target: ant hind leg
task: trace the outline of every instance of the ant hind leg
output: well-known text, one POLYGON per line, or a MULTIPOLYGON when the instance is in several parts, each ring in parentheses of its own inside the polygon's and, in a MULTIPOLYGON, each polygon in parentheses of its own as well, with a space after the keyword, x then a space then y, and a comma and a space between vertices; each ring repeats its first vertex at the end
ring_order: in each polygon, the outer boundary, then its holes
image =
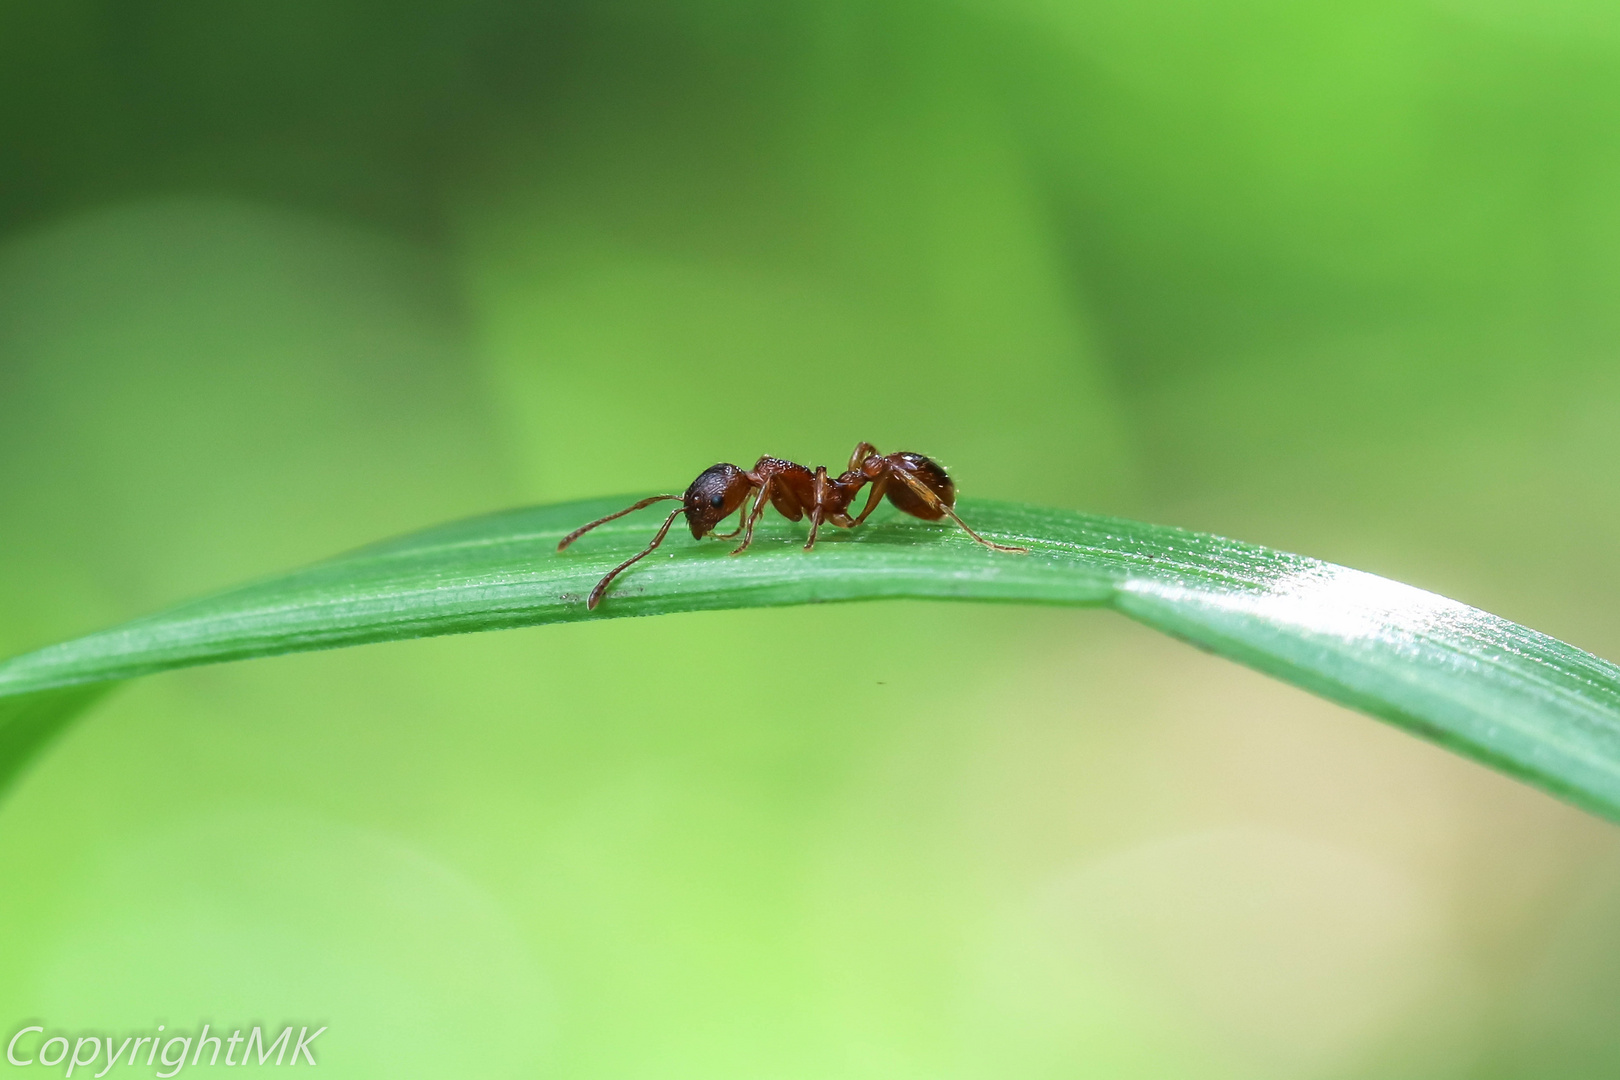
POLYGON ((868 499, 864 507, 849 527, 853 528, 863 523, 880 502, 887 490, 888 478, 885 474, 872 483, 868 499))
POLYGON ((878 454, 877 448, 873 444, 863 441, 857 445, 851 455, 848 467, 850 471, 858 470, 867 458, 878 454))
POLYGON ((903 470, 895 469, 893 474, 927 504, 948 516, 971 537, 980 544, 994 550, 1009 553, 1029 553, 1029 548, 999 544, 986 539, 971 528, 957 515, 952 507, 948 505, 924 483, 903 470))

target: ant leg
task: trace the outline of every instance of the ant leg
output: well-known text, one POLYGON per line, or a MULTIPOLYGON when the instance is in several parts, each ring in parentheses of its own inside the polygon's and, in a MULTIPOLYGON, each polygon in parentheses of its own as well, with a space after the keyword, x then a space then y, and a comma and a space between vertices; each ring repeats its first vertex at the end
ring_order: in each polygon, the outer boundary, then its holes
POLYGON ((671 512, 649 545, 641 552, 617 566, 601 579, 592 590, 587 599, 587 610, 594 610, 599 604, 607 588, 615 577, 658 547, 664 539, 676 517, 684 512, 684 507, 671 512))
POLYGON ((1030 553, 1028 548, 997 544, 982 537, 972 529, 957 515, 952 507, 946 504, 924 483, 903 470, 896 469, 891 472, 896 476, 926 503, 948 516, 974 539, 979 543, 994 550, 1010 553, 1030 553))
POLYGON ((735 555, 741 554, 751 543, 756 522, 762 515, 769 501, 769 493, 774 477, 768 475, 761 487, 753 509, 750 512, 744 530, 744 537, 742 543, 729 554, 735 555))
POLYGON ((727 540, 737 537, 743 530, 748 512, 746 495, 743 501, 743 505, 739 507, 737 527, 730 532, 725 534, 714 533, 708 534, 718 539, 727 540))
POLYGON ((873 482, 867 503, 850 527, 861 525, 879 503, 886 492, 889 477, 885 474, 873 482))
POLYGON ((822 520, 824 507, 827 499, 827 472, 825 466, 817 466, 812 491, 812 506, 809 511, 810 531, 804 550, 809 551, 813 549, 822 520))
POLYGON ((643 508, 655 502, 672 499, 681 500, 685 496, 672 494, 663 494, 643 499, 622 510, 591 522, 570 533, 559 542, 557 549, 560 553, 582 535, 598 526, 643 508))

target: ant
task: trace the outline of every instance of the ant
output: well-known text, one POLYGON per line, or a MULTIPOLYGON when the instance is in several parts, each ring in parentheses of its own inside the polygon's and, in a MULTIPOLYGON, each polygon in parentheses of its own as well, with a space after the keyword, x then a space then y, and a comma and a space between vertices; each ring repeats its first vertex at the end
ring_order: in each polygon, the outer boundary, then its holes
POLYGON ((724 462, 703 470, 684 493, 655 495, 583 526, 563 538, 558 545, 559 553, 591 529, 659 501, 680 500, 683 505, 670 513, 648 547, 616 567, 599 581, 587 598, 587 610, 595 610, 614 578, 661 545, 676 517, 684 513, 695 540, 710 534, 726 540, 742 534, 742 542, 731 554, 741 554, 752 543, 754 528, 768 503, 792 522, 810 516, 810 534, 804 550, 812 550, 823 522, 850 529, 861 524, 885 495, 895 507, 908 514, 931 522, 948 516, 977 542, 995 551, 1028 554, 1027 548, 997 544, 977 534, 954 512, 955 486, 942 466, 922 455, 903 451, 881 456, 873 445, 863 441, 854 449, 846 472, 834 478, 823 465, 813 471, 795 462, 764 456, 749 471, 724 462), (752 507, 739 516, 738 528, 727 534, 714 533, 715 526, 742 507, 757 492, 752 507), (871 491, 863 509, 852 519, 847 511, 863 486, 871 484, 871 491))

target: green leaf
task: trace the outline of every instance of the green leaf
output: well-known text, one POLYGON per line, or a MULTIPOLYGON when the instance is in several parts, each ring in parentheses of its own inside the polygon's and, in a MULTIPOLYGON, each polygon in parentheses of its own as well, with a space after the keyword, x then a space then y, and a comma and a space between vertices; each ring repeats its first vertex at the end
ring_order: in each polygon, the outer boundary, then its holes
POLYGON ((583 599, 602 574, 646 543, 661 515, 656 508, 604 525, 561 554, 554 550, 561 535, 625 502, 617 498, 511 511, 437 527, 0 663, 0 783, 9 778, 107 682, 197 664, 388 640, 594 618, 888 597, 1007 601, 1113 608, 1144 623, 1439 742, 1613 819, 1620 819, 1620 668, 1577 648, 1443 597, 1358 571, 1207 534, 1026 505, 965 500, 963 517, 994 539, 1027 545, 1028 556, 988 552, 952 526, 893 516, 853 531, 831 530, 810 554, 802 550, 804 526, 772 519, 745 556, 730 558, 731 544, 677 534, 616 582, 597 612, 587 612, 583 599))

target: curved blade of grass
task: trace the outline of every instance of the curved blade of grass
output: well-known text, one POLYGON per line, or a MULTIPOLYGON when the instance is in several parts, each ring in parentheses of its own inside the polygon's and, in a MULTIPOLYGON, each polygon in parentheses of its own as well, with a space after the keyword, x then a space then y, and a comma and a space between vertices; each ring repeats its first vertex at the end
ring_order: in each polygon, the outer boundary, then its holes
POLYGON ((1133 618, 1329 698, 1373 714, 1620 821, 1620 668, 1562 642, 1443 597, 1358 571, 1227 539, 1167 527, 1008 503, 964 500, 963 515, 989 536, 1032 548, 1028 556, 989 553, 953 528, 901 517, 833 534, 808 555, 801 548, 804 527, 773 520, 744 557, 728 558, 729 544, 677 536, 616 583, 597 612, 587 613, 583 599, 601 574, 645 544, 659 510, 639 513, 602 527, 558 555, 555 542, 573 527, 626 503, 613 499, 511 511, 434 528, 0 663, 0 784, 109 682, 184 666, 369 642, 594 618, 886 597, 941 598, 1112 607, 1133 618))

